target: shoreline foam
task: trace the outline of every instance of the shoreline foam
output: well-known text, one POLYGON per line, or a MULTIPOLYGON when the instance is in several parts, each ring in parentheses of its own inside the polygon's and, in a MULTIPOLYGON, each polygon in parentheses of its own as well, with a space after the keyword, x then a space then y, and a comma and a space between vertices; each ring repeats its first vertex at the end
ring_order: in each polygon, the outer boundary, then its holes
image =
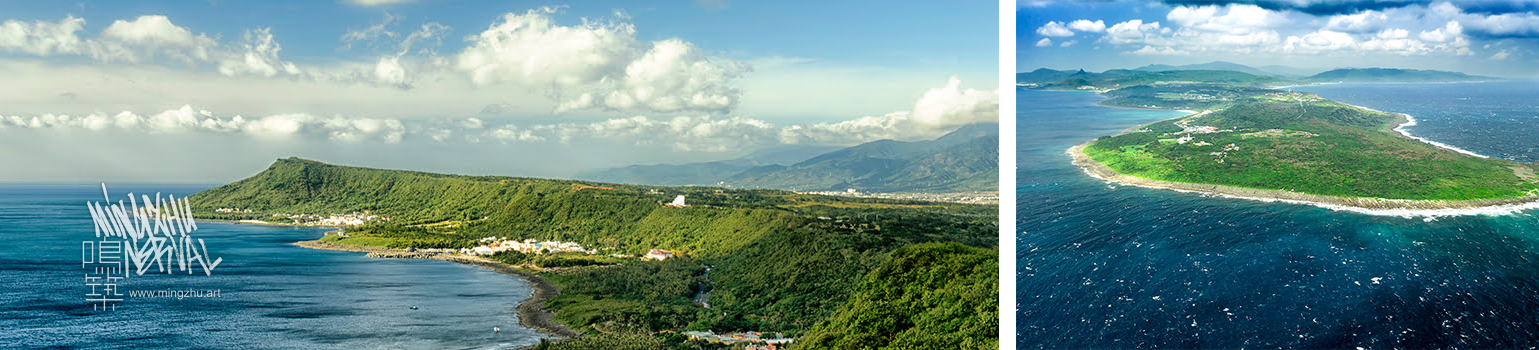
MULTIPOLYGON (((581 334, 555 321, 553 313, 544 308, 544 301, 560 293, 558 289, 547 280, 533 273, 519 270, 510 265, 484 258, 449 254, 436 254, 427 258, 477 266, 526 280, 533 291, 531 295, 516 307, 520 325, 557 339, 579 337, 581 334)), ((403 249, 396 249, 341 245, 317 240, 296 242, 292 244, 305 248, 369 253, 373 255, 419 258, 411 255, 401 255, 410 253, 403 249)))

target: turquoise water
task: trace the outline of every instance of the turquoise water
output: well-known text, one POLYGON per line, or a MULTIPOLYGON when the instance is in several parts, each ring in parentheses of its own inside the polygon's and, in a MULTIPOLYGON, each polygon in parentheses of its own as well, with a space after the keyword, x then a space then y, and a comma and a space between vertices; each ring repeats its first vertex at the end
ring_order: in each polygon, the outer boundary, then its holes
MULTIPOLYGON (((116 311, 97 311, 85 299, 84 270, 81 266, 81 241, 95 238, 86 201, 102 201, 100 184, 86 185, 0 185, 0 235, 7 243, 0 246, 0 333, 0 347, 143 348, 331 348, 384 349, 505 348, 536 344, 540 334, 519 325, 514 308, 532 292, 523 280, 479 268, 437 260, 365 258, 362 253, 304 249, 289 243, 320 238, 323 229, 247 225, 202 222, 192 236, 203 239, 210 256, 224 259, 211 274, 134 275, 120 285, 125 295, 131 290, 220 290, 219 298, 130 297, 116 305, 116 311)), ((147 193, 191 194, 210 186, 182 185, 108 186, 116 201, 128 192, 147 193)))
MULTIPOLYGON (((1206 196, 1110 184, 1091 178, 1070 163, 1065 148, 1133 126, 1181 115, 1177 112, 1106 108, 1092 105, 1104 98, 1090 93, 1018 91, 1018 199, 1017 344, 1023 348, 1527 348, 1539 346, 1539 214, 1531 210, 1510 215, 1408 218, 1333 211, 1317 207, 1206 196)), ((1419 94, 1375 91, 1383 86, 1345 85, 1305 88, 1329 98, 1385 111, 1411 113, 1421 123, 1411 133, 1480 153, 1512 159, 1533 159, 1539 139, 1530 127, 1534 108, 1524 106, 1539 97, 1533 88, 1480 103, 1492 108, 1442 108, 1440 98, 1458 98, 1457 90, 1518 88, 1454 84, 1446 85, 1394 85, 1419 94), (1447 130, 1481 129, 1484 136, 1453 135, 1447 130)))

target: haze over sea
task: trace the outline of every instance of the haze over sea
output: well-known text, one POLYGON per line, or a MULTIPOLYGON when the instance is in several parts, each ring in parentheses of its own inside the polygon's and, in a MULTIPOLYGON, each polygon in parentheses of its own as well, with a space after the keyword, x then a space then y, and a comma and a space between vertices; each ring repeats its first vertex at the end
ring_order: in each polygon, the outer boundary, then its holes
MULTIPOLYGON (((1066 148, 1137 125, 1178 116, 1181 112, 1107 108, 1092 105, 1105 98, 1091 93, 1018 90, 1018 345, 1023 348, 1526 348, 1539 346, 1539 212, 1529 210, 1512 214, 1427 218, 1369 215, 1302 205, 1227 198, 1111 184, 1090 177, 1069 162, 1066 148)), ((1406 128, 1411 134, 1484 155, 1526 162, 1539 161, 1539 85, 1531 81, 1453 84, 1352 84, 1297 87, 1336 101, 1414 116, 1419 124, 1406 128)))
MULTIPOLYGON (((112 311, 95 311, 85 295, 89 292, 81 262, 81 242, 96 239, 86 202, 103 200, 100 185, 13 185, 0 185, 0 257, 0 342, 4 347, 137 348, 461 348, 505 348, 536 344, 540 335, 519 325, 514 308, 532 293, 524 280, 476 267, 438 260, 366 258, 363 253, 305 249, 289 243, 319 238, 326 229, 201 222, 191 236, 203 239, 211 258, 223 258, 210 277, 202 273, 167 275, 153 271, 131 277, 121 284, 121 291, 220 290, 219 298, 128 297, 112 311)), ((211 185, 108 185, 114 203, 127 193, 191 195, 211 185)))

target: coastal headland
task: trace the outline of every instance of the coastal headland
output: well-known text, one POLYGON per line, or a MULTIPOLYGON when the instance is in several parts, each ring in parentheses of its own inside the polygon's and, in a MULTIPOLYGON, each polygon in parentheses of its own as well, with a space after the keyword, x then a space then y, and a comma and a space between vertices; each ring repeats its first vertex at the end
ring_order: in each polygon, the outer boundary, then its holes
POLYGON ((1270 76, 1241 72, 1246 67, 1218 62, 1188 69, 1119 69, 1099 73, 1042 69, 1016 74, 1017 86, 1032 90, 1093 92, 1108 98, 1094 104, 1103 107, 1196 112, 1131 128, 1068 149, 1073 161, 1093 177, 1132 185, 1250 199, 1308 204, 1330 209, 1399 216, 1435 216, 1510 213, 1539 206, 1539 164, 1526 164, 1479 154, 1410 134, 1405 127, 1415 125, 1415 119, 1406 114, 1388 113, 1334 101, 1291 87, 1333 83, 1441 83, 1495 81, 1502 79, 1453 72, 1383 68, 1351 68, 1334 70, 1307 77, 1270 76))
POLYGON ((752 334, 726 342, 767 344, 766 338, 795 342, 808 348, 847 348, 858 345, 885 344, 897 348, 914 348, 924 344, 996 344, 993 313, 973 312, 920 319, 914 323, 883 322, 875 325, 851 321, 881 311, 885 318, 911 320, 929 310, 993 310, 997 269, 981 261, 996 256, 997 206, 884 198, 857 198, 802 194, 787 191, 629 185, 567 180, 442 174, 342 166, 286 157, 254 176, 190 196, 196 214, 206 219, 312 226, 335 222, 344 228, 315 241, 297 243, 303 247, 361 252, 380 258, 429 258, 472 264, 528 279, 536 291, 517 308, 523 325, 563 339, 547 342, 556 348, 616 348, 617 344, 637 344, 642 348, 669 348, 720 340, 722 334, 752 334), (897 297, 879 288, 919 291, 929 297, 897 297), (942 281, 914 277, 932 273, 956 276, 942 281), (956 305, 934 305, 935 300, 956 301, 956 305))
MULTIPOLYGON (((1398 215, 1441 215, 1519 210, 1539 206, 1539 191, 1533 190, 1532 166, 1497 160, 1409 134, 1403 127, 1416 124, 1412 116, 1337 103, 1309 94, 1262 89, 1245 91, 1204 87, 1184 90, 1181 97, 1204 101, 1206 109, 1169 119, 1128 128, 1117 135, 1103 137, 1068 149, 1073 162, 1095 178, 1138 186, 1260 200, 1272 200, 1365 212, 1392 212, 1398 215), (1392 180, 1377 177, 1372 185, 1343 186, 1356 181, 1349 176, 1332 178, 1310 174, 1350 168, 1358 175, 1376 172, 1365 164, 1383 164, 1418 160, 1425 163, 1408 166, 1397 163, 1399 174, 1435 179, 1442 188, 1418 192, 1383 190, 1392 180), (1374 196, 1337 195, 1235 185, 1243 181, 1347 192, 1380 192, 1400 195, 1486 197, 1482 198, 1419 198, 1397 199, 1374 196), (1473 196, 1459 192, 1465 189, 1449 184, 1447 179, 1469 175, 1509 177, 1513 179, 1504 183, 1487 182, 1478 185, 1506 190, 1505 195, 1490 195, 1497 191, 1485 191, 1473 196), (1177 178, 1201 178, 1215 181, 1171 181, 1129 174, 1094 158, 1101 156, 1142 173, 1177 178), (1461 174, 1450 171, 1429 174, 1418 172, 1427 168, 1480 169, 1480 174, 1461 174), (1298 172, 1293 174, 1269 174, 1256 168, 1285 169, 1298 172), (1254 179, 1267 176, 1293 179, 1288 181, 1254 179), (1086 152, 1095 144, 1098 152, 1086 152), (1391 154, 1399 157, 1382 157, 1377 154, 1391 154), (1236 157, 1243 150, 1252 154, 1236 157)), ((1146 106, 1129 106, 1126 100, 1138 100, 1141 88, 1109 94, 1115 98, 1096 104, 1103 107, 1160 109, 1146 106)), ((1161 92, 1182 90, 1165 88, 1161 92)))

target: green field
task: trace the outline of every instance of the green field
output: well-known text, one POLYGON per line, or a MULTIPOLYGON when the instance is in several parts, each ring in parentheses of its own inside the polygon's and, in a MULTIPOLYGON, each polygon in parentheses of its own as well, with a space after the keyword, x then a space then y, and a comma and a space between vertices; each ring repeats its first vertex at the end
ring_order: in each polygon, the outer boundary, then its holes
POLYGON ((1539 181, 1518 176, 1517 171, 1533 165, 1465 155, 1401 136, 1390 130, 1398 120, 1394 115, 1360 109, 1305 93, 1274 91, 1233 100, 1205 115, 1179 118, 1147 125, 1143 131, 1102 138, 1083 148, 1088 157, 1124 174, 1163 181, 1225 185, 1332 196, 1424 200, 1464 200, 1520 197, 1539 189, 1539 181), (1212 132, 1187 132, 1185 127, 1213 126, 1212 132), (1184 138, 1187 142, 1170 142, 1184 138))

